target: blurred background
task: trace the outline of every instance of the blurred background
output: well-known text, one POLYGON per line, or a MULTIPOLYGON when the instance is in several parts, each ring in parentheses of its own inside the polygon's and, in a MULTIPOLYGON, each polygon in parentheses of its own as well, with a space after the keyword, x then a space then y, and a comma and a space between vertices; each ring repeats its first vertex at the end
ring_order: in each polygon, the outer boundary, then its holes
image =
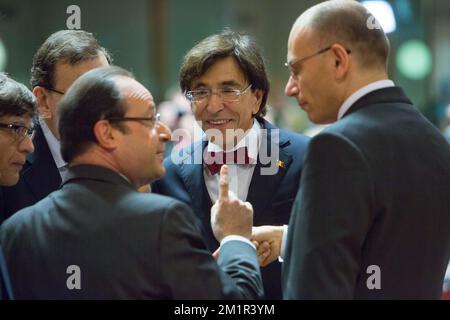
MULTIPOLYGON (((189 105, 178 92, 178 71, 183 55, 196 43, 208 35, 219 32, 227 27, 253 36, 262 49, 271 81, 271 91, 269 97, 270 113, 268 117, 278 125, 309 134, 314 134, 315 129, 293 100, 284 96, 284 86, 289 75, 284 66, 287 38, 293 22, 302 11, 321 1, 299 0, 128 0, 111 1, 107 0, 0 0, 0 71, 5 71, 18 81, 29 85, 30 69, 33 55, 42 42, 53 32, 66 28, 71 15, 67 10, 70 5, 78 5, 81 15, 81 29, 94 33, 100 43, 112 53, 115 64, 131 70, 136 76, 153 94, 162 114, 162 118, 174 128, 185 125, 191 121, 189 105)), ((427 118, 438 127, 450 139, 450 0, 390 0, 386 1, 363 1, 379 20, 391 40, 390 75, 396 84, 402 87, 427 118)))

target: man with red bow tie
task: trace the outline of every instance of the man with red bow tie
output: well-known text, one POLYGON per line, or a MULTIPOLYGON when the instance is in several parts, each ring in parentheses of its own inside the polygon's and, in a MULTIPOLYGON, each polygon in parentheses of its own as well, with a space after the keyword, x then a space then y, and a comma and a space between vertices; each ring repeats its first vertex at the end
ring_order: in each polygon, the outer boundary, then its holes
MULTIPOLYGON (((166 176, 152 185, 153 192, 164 194, 178 199, 190 205, 202 223, 203 228, 202 232, 209 249, 214 252, 219 245, 212 232, 210 224, 210 210, 213 203, 217 200, 220 165, 227 163, 229 169, 230 189, 240 200, 250 202, 254 209, 254 225, 279 225, 288 224, 292 205, 299 186, 302 164, 308 140, 305 136, 278 129, 264 119, 269 88, 269 83, 261 54, 250 37, 229 31, 207 37, 191 49, 184 58, 180 74, 180 87, 190 101, 193 113, 204 133, 204 139, 196 142, 179 152, 175 152, 165 160, 166 176)), ((262 269, 262 273, 266 298, 273 299, 281 299, 281 264, 276 261, 262 269)))

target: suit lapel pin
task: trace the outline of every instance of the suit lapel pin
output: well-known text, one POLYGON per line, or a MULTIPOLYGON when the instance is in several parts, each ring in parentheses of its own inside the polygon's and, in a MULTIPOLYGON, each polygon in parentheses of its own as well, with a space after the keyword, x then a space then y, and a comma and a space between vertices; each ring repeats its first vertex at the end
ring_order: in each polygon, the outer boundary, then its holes
POLYGON ((284 162, 280 160, 277 161, 277 166, 280 168, 284 168, 285 166, 284 162))

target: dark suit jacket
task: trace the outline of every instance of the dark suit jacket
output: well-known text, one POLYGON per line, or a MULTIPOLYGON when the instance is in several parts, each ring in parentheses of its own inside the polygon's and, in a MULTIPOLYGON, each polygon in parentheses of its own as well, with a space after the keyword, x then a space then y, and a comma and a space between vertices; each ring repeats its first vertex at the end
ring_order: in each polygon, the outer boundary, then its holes
POLYGON ((61 183, 61 177, 55 163, 41 127, 37 124, 35 136, 33 140, 35 151, 27 156, 27 160, 23 168, 20 173, 20 178, 18 183, 11 187, 1 187, 0 193, 4 194, 0 197, 0 224, 14 213, 21 209, 34 204, 48 195, 59 187, 61 183))
MULTIPOLYGON (((258 159, 249 188, 247 200, 253 205, 254 213, 254 225, 279 225, 288 224, 292 205, 298 189, 303 160, 309 138, 283 130, 279 130, 279 139, 277 139, 274 129, 277 129, 268 122, 260 118, 262 129, 268 129, 262 139, 261 151, 265 148, 264 144, 271 145, 273 141, 273 146, 279 150, 279 155, 271 153, 258 154, 258 159), (275 175, 261 175, 261 168, 270 166, 265 160, 263 165, 261 159, 266 154, 270 155, 271 162, 276 165, 277 161, 281 160, 284 164, 275 175)), ((202 233, 208 247, 212 251, 216 250, 219 245, 213 234, 210 224, 210 211, 212 204, 204 180, 202 155, 204 149, 207 145, 207 141, 195 143, 182 151, 185 155, 184 160, 179 164, 173 163, 169 157, 165 159, 166 176, 152 184, 152 192, 158 193, 173 197, 189 205, 202 222, 202 233)), ((277 261, 262 269, 262 273, 265 295, 267 299, 281 299, 281 264, 277 261)))
POLYGON ((287 299, 440 299, 443 279, 449 256, 450 234, 450 147, 435 127, 425 119, 409 100, 400 88, 394 87, 374 91, 360 98, 339 121, 327 128, 312 139, 306 157, 301 182, 301 188, 297 197, 289 226, 287 249, 283 270, 283 294, 287 299), (377 284, 378 279, 381 289, 368 289, 377 284))
POLYGON ((197 220, 190 209, 184 204, 173 199, 159 195, 138 193, 121 175, 102 167, 90 165, 80 165, 69 169, 68 177, 60 190, 54 192, 33 206, 23 209, 4 222, 0 229, 0 242, 4 250, 16 299, 186 299, 257 298, 263 294, 258 262, 256 252, 249 244, 239 241, 230 241, 224 245, 217 265, 201 238, 197 220), (77 274, 71 266, 79 267, 81 289, 68 289, 67 283, 76 284, 77 274))
POLYGON ((3 256, 3 252, 1 246, 0 247, 0 300, 8 300, 13 299, 12 289, 11 286, 9 276, 6 265, 6 263, 3 256))

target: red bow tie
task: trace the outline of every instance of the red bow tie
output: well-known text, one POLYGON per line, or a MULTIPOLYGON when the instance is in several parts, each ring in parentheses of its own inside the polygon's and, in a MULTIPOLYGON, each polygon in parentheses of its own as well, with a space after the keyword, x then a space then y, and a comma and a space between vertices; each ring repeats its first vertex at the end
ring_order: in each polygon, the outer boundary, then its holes
POLYGON ((220 170, 223 164, 249 164, 255 161, 248 156, 248 151, 247 147, 242 147, 232 152, 206 152, 204 156, 204 161, 207 167, 213 176, 214 175, 221 171, 220 170))

